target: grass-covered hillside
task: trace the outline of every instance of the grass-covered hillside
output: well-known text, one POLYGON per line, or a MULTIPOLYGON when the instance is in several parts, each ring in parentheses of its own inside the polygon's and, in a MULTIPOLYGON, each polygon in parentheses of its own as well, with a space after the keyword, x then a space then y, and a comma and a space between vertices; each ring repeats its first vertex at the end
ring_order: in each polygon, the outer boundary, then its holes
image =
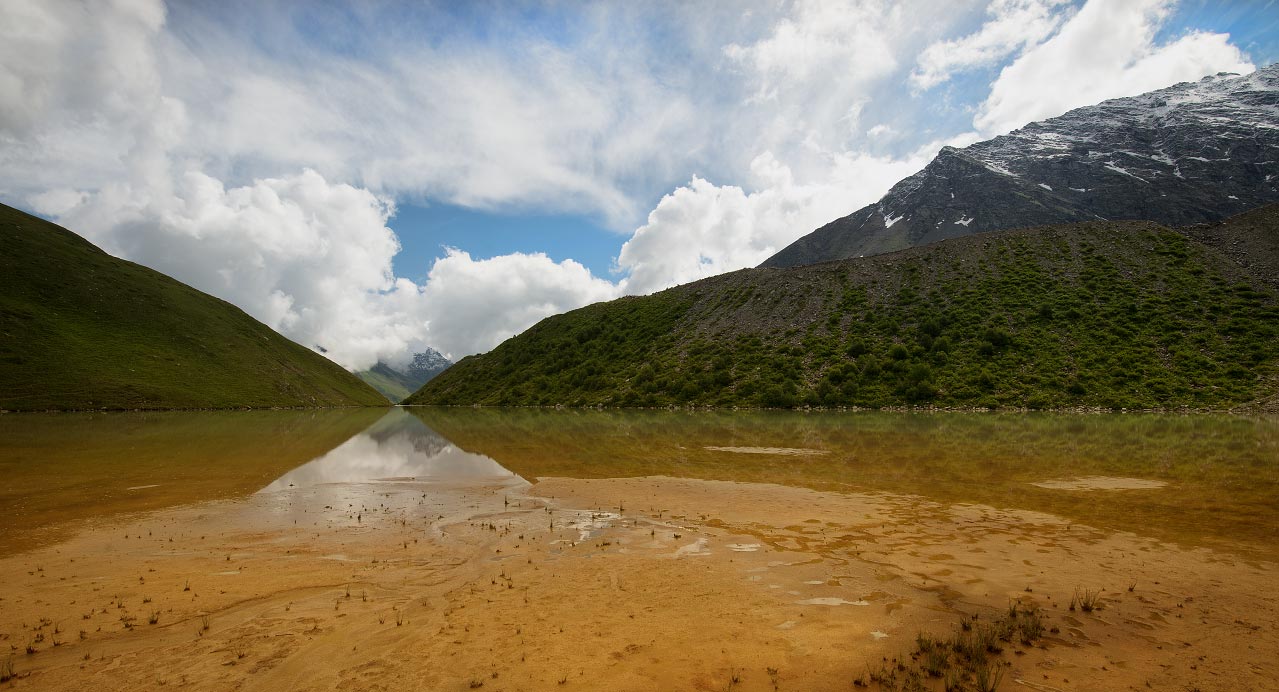
POLYGON ((373 368, 355 373, 358 377, 378 391, 392 403, 398 403, 413 393, 407 377, 384 363, 377 363, 373 368))
POLYGON ((547 319, 483 355, 465 358, 403 402, 409 404, 661 406, 665 405, 878 407, 893 406, 1173 408, 1224 408, 1273 400, 1279 389, 1279 291, 1264 276, 1279 228, 1279 207, 1269 207, 1190 234, 1143 222, 1106 222, 994 232, 885 255, 786 269, 743 270, 641 297, 593 305, 547 319), (1224 246, 1236 245, 1249 239, 1251 251, 1235 258, 1224 246), (1224 239, 1220 250, 1191 237, 1224 239))
POLYGON ((0 410, 382 406, 387 402, 376 391, 336 364, 278 334, 234 306, 145 267, 110 256, 68 230, 0 204, 0 410))

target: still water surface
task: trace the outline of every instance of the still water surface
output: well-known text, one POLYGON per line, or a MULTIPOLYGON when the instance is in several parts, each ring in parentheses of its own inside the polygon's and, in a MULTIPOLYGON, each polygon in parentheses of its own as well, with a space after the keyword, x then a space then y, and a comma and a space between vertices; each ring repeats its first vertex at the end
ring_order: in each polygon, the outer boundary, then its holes
POLYGON ((414 478, 420 481, 463 482, 518 476, 532 482, 541 477, 602 478, 658 475, 920 496, 941 503, 971 503, 1052 513, 1079 523, 1273 560, 1279 557, 1279 419, 1223 416, 729 412, 620 412, 417 408, 390 410, 0 415, 0 549, 7 553, 57 541, 80 526, 131 513, 302 486, 414 478))

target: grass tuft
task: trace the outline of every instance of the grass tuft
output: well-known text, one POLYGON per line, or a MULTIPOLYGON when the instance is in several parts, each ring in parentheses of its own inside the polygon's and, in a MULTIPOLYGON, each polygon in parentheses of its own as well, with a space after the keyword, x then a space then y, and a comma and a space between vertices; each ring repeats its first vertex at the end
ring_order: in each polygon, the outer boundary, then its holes
POLYGON ((1090 613, 1103 607, 1100 601, 1102 590, 1093 591, 1085 588, 1082 592, 1076 588, 1069 604, 1069 610, 1074 611, 1078 608, 1081 612, 1090 613))
POLYGON ((974 679, 979 692, 995 692, 1003 678, 1004 672, 1003 666, 1001 662, 995 661, 978 666, 974 672, 974 679))

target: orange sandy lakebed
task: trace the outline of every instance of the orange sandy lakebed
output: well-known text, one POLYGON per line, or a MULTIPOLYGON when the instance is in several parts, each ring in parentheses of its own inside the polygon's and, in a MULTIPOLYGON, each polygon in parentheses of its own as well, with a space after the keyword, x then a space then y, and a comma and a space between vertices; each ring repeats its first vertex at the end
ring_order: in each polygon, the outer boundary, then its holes
MULTIPOLYGON (((889 667, 926 689, 942 690, 943 678, 915 672, 918 634, 947 638, 973 615, 992 623, 1011 606, 1042 613, 1045 632, 1030 645, 1014 637, 997 648, 1003 689, 1072 690, 1159 689, 1279 689, 1279 581, 1264 494, 1273 490, 1274 421, 1203 421, 985 418, 881 419, 652 417, 395 411, 368 429, 263 482, 250 494, 236 491, 111 514, 63 507, 66 521, 0 561, 0 660, 12 661, 12 689, 330 689, 847 690, 889 667), (1185 440, 1202 440, 1210 427, 1224 459, 1235 458, 1255 482, 1234 492, 1235 503, 1206 509, 1180 498, 1227 496, 1240 477, 1204 470, 1216 458, 1185 440), (954 447, 970 441, 971 471, 935 453, 922 468, 883 455, 938 450, 929 439, 954 447), (1119 516, 1123 505, 1149 524, 1176 504, 1182 517, 1145 530, 1119 516), (1100 428, 1123 424, 1107 431, 1117 456, 1098 457, 1090 441, 1100 428), (1101 592, 1095 610, 1070 609, 1075 591, 1101 592), (743 453, 739 450, 823 450, 824 454, 743 453), (1006 447, 990 439, 1005 428, 1006 447), (594 462, 576 455, 593 447, 594 462)), ((161 489, 167 479, 126 480, 129 494, 161 489)))

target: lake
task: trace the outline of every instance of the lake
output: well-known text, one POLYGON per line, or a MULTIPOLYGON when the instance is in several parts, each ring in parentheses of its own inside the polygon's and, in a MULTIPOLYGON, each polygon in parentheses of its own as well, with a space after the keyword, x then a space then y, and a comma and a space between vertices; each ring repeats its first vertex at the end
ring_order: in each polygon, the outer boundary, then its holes
POLYGON ((1019 602, 1048 614, 1058 632, 1007 660, 1009 680, 1074 689, 1113 689, 1115 684, 1193 684, 1202 678, 1258 689, 1275 684, 1275 633, 1243 626, 1279 609, 1272 596, 1279 539, 1279 419, 1229 416, 779 412, 589 411, 399 408, 378 410, 0 415, 0 547, 3 553, 0 641, 9 641, 20 683, 54 688, 118 674, 136 686, 369 687, 395 683, 444 688, 553 689, 570 683, 619 689, 835 687, 872 675, 881 658, 910 655, 918 631, 949 631, 960 618, 1019 602), (1067 605, 1077 589, 1102 589, 1110 617, 1090 621, 1067 605), (1160 653, 1173 644, 1212 648, 1200 661, 1160 653))

